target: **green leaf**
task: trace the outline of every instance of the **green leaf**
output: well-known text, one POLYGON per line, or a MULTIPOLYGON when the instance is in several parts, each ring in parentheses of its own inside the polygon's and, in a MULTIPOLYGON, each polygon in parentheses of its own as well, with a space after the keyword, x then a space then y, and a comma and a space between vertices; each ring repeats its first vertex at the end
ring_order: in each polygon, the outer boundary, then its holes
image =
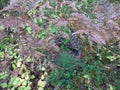
POLYGON ((39 87, 38 90, 44 90, 44 88, 43 87, 39 87))
POLYGON ((26 29, 29 34, 32 34, 31 30, 33 29, 29 26, 27 26, 26 29))
POLYGON ((18 82, 20 82, 20 78, 18 77, 16 77, 13 82, 13 85, 18 85, 18 82))
POLYGON ((7 84, 12 85, 15 79, 15 77, 11 77, 9 83, 7 84))
POLYGON ((23 61, 23 58, 18 57, 18 61, 20 62, 23 61))
POLYGON ((22 62, 17 62, 17 67, 21 67, 22 62))
POLYGON ((113 61, 117 58, 114 56, 107 56, 107 58, 111 61, 113 61))
POLYGON ((43 74, 41 77, 41 80, 44 80, 45 76, 43 74))
POLYGON ((87 74, 83 76, 84 78, 89 79, 90 78, 89 75, 87 75, 87 74))
POLYGON ((8 86, 7 83, 2 83, 1 85, 0 83, 0 87, 5 88, 8 86))
POLYGON ((34 79, 35 77, 36 76, 32 75, 31 74, 30 79, 34 79))
POLYGON ((41 87, 45 87, 46 83, 46 81, 43 81, 39 80, 38 82, 38 86, 41 87))
POLYGON ((31 87, 29 86, 25 87, 27 86, 21 86, 17 89, 20 90, 31 90, 31 87))
POLYGON ((27 81, 25 79, 22 83, 23 86, 26 86, 27 85, 27 81))
POLYGON ((6 79, 8 76, 7 72, 1 72, 0 75, 0 81, 2 79, 6 79))
POLYGON ((26 75, 25 78, 25 80, 29 80, 30 79, 29 75, 26 75))
POLYGON ((28 62, 32 62, 32 58, 30 57, 29 57, 25 60, 28 62))
POLYGON ((12 66, 14 70, 16 67, 16 66, 13 62, 12 66))
POLYGON ((41 70, 44 71, 46 70, 45 67, 42 67, 41 70))
POLYGON ((22 73, 21 77, 24 78, 26 75, 26 73, 22 73))
POLYGON ((14 87, 12 88, 11 89, 11 90, 15 90, 15 87, 14 87))
POLYGON ((113 85, 109 85, 110 89, 108 90, 115 90, 115 87, 113 85))

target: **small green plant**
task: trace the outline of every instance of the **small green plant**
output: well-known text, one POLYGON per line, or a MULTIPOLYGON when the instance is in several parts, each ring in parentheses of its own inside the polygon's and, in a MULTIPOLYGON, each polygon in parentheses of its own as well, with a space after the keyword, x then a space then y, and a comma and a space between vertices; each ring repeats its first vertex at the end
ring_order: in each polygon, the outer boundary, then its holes
MULTIPOLYGON (((71 8, 67 5, 62 5, 64 6, 56 9, 47 9, 46 7, 45 11, 45 15, 52 18, 56 18, 58 16, 62 17, 67 16, 72 13, 72 12, 71 8)), ((55 5, 53 4, 55 3, 51 4, 51 5, 55 5)))
POLYGON ((39 32, 37 36, 38 40, 39 39, 45 38, 48 34, 48 31, 46 30, 39 32))
POLYGON ((72 12, 71 8, 67 5, 63 5, 63 7, 58 9, 58 15, 61 17, 66 16, 67 14, 67 16, 72 13, 72 12))
MULTIPOLYGON (((18 89, 18 90, 31 90, 31 84, 33 83, 29 80, 34 79, 35 76, 34 75, 30 74, 30 70, 27 69, 24 73, 24 68, 25 68, 24 64, 23 64, 23 58, 19 56, 17 56, 16 49, 13 47, 8 49, 7 51, 9 51, 9 57, 11 59, 11 68, 12 70, 17 70, 16 74, 17 74, 17 76, 13 76, 11 75, 9 76, 9 81, 8 82, 3 82, 2 84, 0 84, 1 87, 3 88, 8 88, 12 90, 18 89), (21 72, 21 73, 17 73, 17 72, 21 72), (18 74, 20 75, 18 76, 18 74)), ((3 73, 3 74, 1 74, 1 79, 6 79, 8 76, 7 73, 3 73), (3 76, 4 75, 4 76, 3 76)))
POLYGON ((32 34, 32 29, 27 23, 24 28, 25 28, 26 31, 30 34, 32 34))
POLYGON ((97 44, 94 44, 93 49, 95 50, 93 51, 90 50, 86 52, 86 48, 89 47, 89 43, 88 45, 87 43, 88 46, 84 45, 83 52, 84 50, 85 57, 83 58, 84 62, 81 62, 80 68, 82 68, 77 71, 78 72, 74 78, 72 80, 73 84, 71 85, 73 90, 81 89, 83 87, 86 89, 95 89, 95 88, 99 90, 100 89, 107 89, 107 87, 103 86, 109 84, 109 90, 116 90, 118 86, 117 87, 118 80, 116 81, 116 85, 114 82, 111 82, 111 78, 113 80, 116 80, 116 78, 113 77, 119 77, 118 70, 117 72, 114 68, 114 70, 107 69, 103 66, 109 65, 113 68, 111 63, 116 63, 116 66, 119 59, 119 53, 118 49, 114 46, 104 46, 100 48, 97 47, 97 44), (78 86, 81 84, 83 86, 78 86), (118 73, 115 73, 116 72, 118 73))
POLYGON ((37 38, 41 39, 46 37, 51 33, 56 34, 58 32, 58 28, 57 28, 53 26, 49 27, 48 29, 40 31, 37 36, 37 38))
POLYGON ((59 31, 61 31, 67 34, 71 34, 71 32, 69 28, 64 26, 60 26, 62 27, 59 27, 59 31))
POLYGON ((0 43, 0 48, 1 50, 6 48, 10 41, 10 38, 4 37, 6 38, 4 38, 0 41, 1 45, 0 43))
POLYGON ((9 45, 11 44, 9 43, 14 43, 15 41, 15 39, 10 37, 5 37, 1 40, 0 41, 0 59, 3 60, 4 60, 5 55, 5 51, 7 51, 8 44, 9 45))
MULTIPOLYGON (((10 68, 9 67, 7 68, 17 76, 14 76, 8 73, 8 71, 4 72, 3 70, 0 74, 0 81, 3 81, 1 82, 0 83, 0 87, 7 89, 16 90, 14 89, 21 90, 31 90, 31 84, 32 84, 31 80, 34 79, 35 76, 31 74, 29 69, 26 69, 24 72, 25 65, 23 63, 23 56, 22 58, 19 54, 18 56, 17 49, 17 44, 12 44, 11 41, 13 39, 7 38, 3 38, 3 40, 1 42, 0 51, 1 49, 0 54, 0 59, 3 60, 4 60, 5 54, 7 51, 8 53, 8 57, 6 58, 9 58, 11 63, 10 68), (13 71, 16 70, 16 72, 13 71)), ((1 67, 0 69, 2 69, 1 67)))
POLYGON ((53 63, 58 67, 54 70, 52 70, 51 74, 50 72, 49 80, 48 80, 50 84, 54 86, 58 85, 59 87, 63 87, 69 89, 71 88, 71 81, 72 79, 76 74, 78 63, 80 60, 75 59, 75 58, 68 53, 64 51, 64 52, 61 53, 58 59, 59 60, 52 61, 52 63, 53 63))
POLYGON ((78 8, 79 12, 84 14, 92 19, 95 18, 95 14, 93 13, 91 13, 94 9, 97 2, 97 0, 82 0, 78 3, 77 3, 76 7, 78 8))
POLYGON ((52 9, 48 9, 46 8, 44 13, 46 17, 47 16, 52 18, 56 18, 57 16, 57 11, 52 9))
POLYGON ((32 9, 27 12, 28 16, 32 19, 34 18, 32 18, 33 16, 34 15, 35 15, 37 11, 38 10, 32 9))
POLYGON ((41 19, 43 18, 39 19, 34 19, 34 22, 40 26, 40 27, 45 28, 46 24, 47 24, 47 20, 45 19, 41 19))
POLYGON ((11 76, 9 83, 8 82, 7 87, 11 88, 13 90, 17 89, 20 90, 31 90, 31 86, 32 82, 29 80, 34 78, 34 76, 32 75, 28 75, 31 73, 27 72, 24 72, 26 73, 22 73, 21 77, 17 77, 11 76))
POLYGON ((5 88, 7 87, 7 83, 6 80, 9 74, 6 72, 1 72, 0 75, 0 81, 4 80, 2 81, 6 81, 2 83, 0 82, 0 87, 5 88))

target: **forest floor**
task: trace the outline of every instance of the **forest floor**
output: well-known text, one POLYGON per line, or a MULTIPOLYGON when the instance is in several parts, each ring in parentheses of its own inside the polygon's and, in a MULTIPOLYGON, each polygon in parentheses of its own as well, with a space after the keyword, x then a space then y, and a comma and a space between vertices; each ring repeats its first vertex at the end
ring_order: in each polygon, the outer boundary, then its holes
POLYGON ((120 4, 119 0, 65 0, 10 0, 7 2, 6 6, 2 7, 4 1, 2 0, 0 2, 0 63, 0 90, 119 90, 120 88, 120 4))

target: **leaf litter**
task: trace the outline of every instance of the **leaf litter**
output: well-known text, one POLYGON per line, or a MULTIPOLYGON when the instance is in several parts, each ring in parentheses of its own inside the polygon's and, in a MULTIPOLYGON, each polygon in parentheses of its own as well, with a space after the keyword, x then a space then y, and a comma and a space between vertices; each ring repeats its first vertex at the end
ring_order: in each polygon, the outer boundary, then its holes
MULTIPOLYGON (((73 1, 66 1, 68 0, 60 1, 56 1, 57 5, 54 7, 50 5, 50 1, 42 2, 38 0, 10 0, 9 4, 0 11, 2 13, 9 11, 21 12, 24 14, 17 16, 9 16, 2 18, 0 18, 0 25, 4 27, 5 28, 0 28, 0 40, 1 40, 5 37, 7 37, 10 30, 11 29, 15 28, 17 30, 15 31, 13 30, 12 32, 13 36, 17 39, 18 47, 17 53, 22 56, 23 56, 25 60, 28 57, 34 57, 34 58, 39 61, 34 61, 35 64, 31 64, 30 67, 34 73, 34 68, 38 68, 34 65, 38 63, 40 64, 41 62, 45 63, 45 61, 46 53, 42 53, 39 51, 43 51, 45 50, 48 52, 55 58, 56 54, 59 54, 61 49, 60 48, 55 41, 57 36, 54 34, 49 33, 47 37, 45 38, 39 39, 35 37, 32 37, 38 35, 38 33, 44 29, 48 29, 51 24, 53 24, 57 27, 62 27, 60 26, 68 27, 69 24, 71 28, 71 35, 80 35, 80 36, 82 39, 87 35, 88 38, 91 43, 95 42, 99 44, 100 46, 111 43, 110 41, 113 39, 115 40, 114 43, 117 42, 119 43, 118 46, 120 50, 120 25, 118 22, 119 19, 120 21, 120 5, 111 3, 107 0, 104 1, 100 0, 94 10, 95 16, 96 16, 95 20, 97 23, 97 24, 92 22, 90 18, 80 13, 78 13, 78 11, 73 1), (72 13, 67 16, 64 17, 58 16, 56 18, 52 18, 45 15, 45 11, 44 8, 46 8, 56 10, 56 9, 65 6, 63 5, 67 5, 71 7, 72 11, 72 13), (37 24, 33 22, 33 19, 40 19, 38 18, 43 18, 48 20, 47 25, 49 25, 45 28, 41 27, 37 24), (25 30, 24 25, 26 25, 26 24, 32 28, 32 31, 33 36, 31 34, 26 33, 25 30), (30 10, 35 10, 33 9, 38 10, 37 14, 34 14, 31 16, 25 13, 28 12, 30 10), (52 41, 52 43, 49 42, 52 41)), ((15 69, 13 72, 13 74, 17 75, 18 73, 19 72, 15 69)), ((25 64, 27 68, 28 63, 26 61, 25 64)), ((50 64, 50 67, 54 67, 54 65, 50 64)), ((66 37, 70 38, 69 35, 66 37)), ((50 0, 53 2, 54 2, 54 0, 50 0)), ((71 47, 74 49, 77 49, 75 48, 71 47)), ((3 61, 1 64, 4 63, 3 61)))

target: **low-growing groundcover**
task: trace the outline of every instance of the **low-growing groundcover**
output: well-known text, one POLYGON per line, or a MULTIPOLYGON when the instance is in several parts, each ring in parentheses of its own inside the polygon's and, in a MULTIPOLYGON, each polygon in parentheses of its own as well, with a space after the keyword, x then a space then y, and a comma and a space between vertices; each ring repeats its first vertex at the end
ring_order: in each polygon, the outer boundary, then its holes
MULTIPOLYGON (((4 47, 0 47, 1 49, 1 53, 0 51, 1 57, 1 62, 2 64, 7 66, 1 66, 1 71, 0 76, 1 74, 0 82, 1 80, 0 86, 3 88, 9 88, 13 90, 17 88, 19 90, 30 90, 36 87, 31 87, 35 82, 36 80, 40 79, 37 84, 36 89, 37 87, 41 90, 51 90, 55 88, 59 89, 60 90, 66 89, 73 90, 79 90, 86 89, 84 90, 93 89, 105 89, 109 88, 111 90, 119 90, 120 73, 118 72, 120 71, 119 66, 120 61, 119 60, 120 56, 120 52, 117 47, 110 45, 112 46, 104 46, 98 49, 98 46, 95 44, 93 48, 94 51, 90 50, 84 51, 89 48, 89 43, 86 45, 87 42, 84 42, 84 46, 80 46, 82 47, 82 54, 84 54, 84 56, 81 56, 81 60, 80 58, 76 58, 69 53, 63 50, 57 58, 57 61, 51 59, 50 63, 51 62, 52 62, 54 68, 47 68, 47 66, 42 66, 40 72, 38 72, 36 71, 37 74, 33 73, 29 68, 31 67, 25 69, 25 64, 23 64, 23 58, 19 56, 17 56, 16 51, 16 47, 15 45, 7 46, 9 41, 10 42, 12 43, 11 40, 7 39, 9 40, 4 39, 4 43, 4 47), (6 49, 9 54, 11 59, 10 63, 9 63, 3 59, 5 58, 5 55, 4 57, 6 49), (7 62, 7 63, 9 66, 8 67, 5 62, 7 62), (41 76, 36 76, 36 75, 40 75, 41 76), (12 73, 9 72, 12 71, 12 73), (38 73, 42 72, 41 73, 41 74, 38 73)), ((31 62, 32 58, 28 58, 31 59, 27 61, 28 63, 31 62)), ((1 42, 2 44, 3 42, 3 41, 1 42)))
POLYGON ((88 89, 92 90, 90 89, 97 90, 102 89, 106 89, 106 87, 109 87, 109 90, 119 90, 119 82, 120 78, 119 74, 120 76, 119 69, 120 71, 119 66, 119 62, 120 64, 119 57, 120 51, 118 51, 118 49, 112 46, 107 46, 107 47, 105 46, 100 49, 96 49, 96 48, 93 50, 97 50, 96 53, 89 52, 88 51, 89 55, 84 57, 84 61, 81 66, 81 71, 77 73, 77 74, 73 80, 73 90, 75 89, 76 90, 80 88, 82 89, 82 88, 86 90, 88 89), (114 51, 116 53, 117 51, 117 56, 113 56, 114 51))
MULTIPOLYGON (((83 46, 83 50, 81 51, 86 55, 80 59, 76 59, 67 53, 65 52, 61 53, 60 57, 58 60, 60 59, 61 61, 60 63, 59 61, 53 62, 58 65, 57 66, 56 69, 51 72, 50 73, 48 81, 50 85, 60 90, 64 90, 62 89, 65 88, 69 90, 97 90, 106 89, 108 88, 110 90, 119 90, 120 86, 119 87, 120 75, 119 70, 120 72, 119 66, 120 62, 119 57, 120 59, 120 52, 117 47, 110 45, 112 46, 104 46, 98 49, 97 45, 95 44, 93 48, 95 50, 93 51, 91 50, 83 51, 87 49, 84 48, 89 48, 89 44, 85 45, 87 46, 83 46), (62 62, 63 66, 60 66, 62 62)), ((49 90, 48 87, 47 89, 49 90)))
MULTIPOLYGON (((119 19, 117 18, 118 14, 112 25, 110 21, 108 24, 107 19, 109 22, 109 18, 105 19, 102 28, 96 25, 100 22, 96 22, 97 16, 94 12, 94 10, 98 4, 98 0, 56 0, 56 2, 53 0, 17 0, 10 0, 10 2, 6 2, 6 0, 0 0, 0 9, 4 8, 4 5, 8 4, 6 8, 0 13, 0 90, 120 90, 120 55, 119 32, 117 32, 118 27, 111 27, 113 25, 119 26, 119 19), (98 27, 101 31, 105 28, 112 29, 111 38, 114 30, 119 34, 113 33, 116 37, 110 42, 105 44, 101 44, 102 41, 103 43, 106 39, 102 33, 98 32, 98 27), (110 26, 108 25, 110 23, 110 26)), ((119 4, 119 0, 108 0, 106 4, 112 4, 117 6, 119 4)), ((109 14, 103 11, 101 13, 109 16, 109 14)), ((102 2, 103 6, 107 6, 102 2)), ((99 0, 100 2, 105 0, 99 0)), ((101 3, 99 7, 102 7, 101 3)))

